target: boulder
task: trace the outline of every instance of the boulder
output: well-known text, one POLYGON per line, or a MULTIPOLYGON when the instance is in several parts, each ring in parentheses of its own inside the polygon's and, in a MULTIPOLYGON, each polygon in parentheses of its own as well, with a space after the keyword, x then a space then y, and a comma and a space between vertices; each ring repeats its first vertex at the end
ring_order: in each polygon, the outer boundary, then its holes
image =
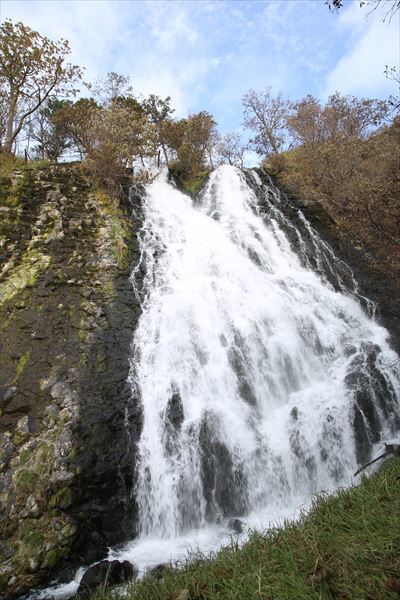
POLYGON ((109 585, 122 584, 133 578, 137 575, 138 571, 129 561, 107 560, 103 560, 88 569, 83 576, 78 589, 78 596, 88 596, 97 588, 102 585, 109 585))
POLYGON ((228 524, 228 527, 236 533, 239 534, 243 532, 243 530, 244 522, 237 518, 234 519, 231 519, 228 524))
POLYGON ((148 576, 155 579, 162 579, 165 573, 169 566, 167 563, 161 563, 147 571, 147 576, 148 576))

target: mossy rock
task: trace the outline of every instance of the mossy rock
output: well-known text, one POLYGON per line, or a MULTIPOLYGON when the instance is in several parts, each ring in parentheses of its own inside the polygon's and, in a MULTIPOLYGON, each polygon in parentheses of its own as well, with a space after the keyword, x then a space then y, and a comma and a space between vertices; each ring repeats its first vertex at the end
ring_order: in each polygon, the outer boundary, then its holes
MULTIPOLYGON (((5 512, 4 540, 11 550, 5 558, 10 564, 11 574, 0 569, 9 596, 17 595, 23 587, 31 588, 37 585, 66 557, 99 556, 115 538, 115 516, 110 517, 107 531, 98 516, 119 507, 122 487, 126 485, 119 473, 121 458, 119 447, 126 442, 125 436, 111 443, 109 424, 112 419, 124 423, 125 383, 128 373, 131 335, 139 310, 133 298, 127 269, 138 250, 129 198, 117 200, 95 190, 81 175, 76 167, 60 165, 42 169, 22 168, 14 176, 0 180, 0 194, 18 204, 18 209, 5 207, 0 216, 5 216, 0 233, 6 238, 4 258, 8 262, 2 287, 0 314, 3 342, 1 352, 5 389, 16 388, 5 404, 1 427, 15 447, 9 464, 4 467, 9 483, 1 499, 5 512), (28 432, 17 424, 27 415, 35 418, 36 428, 28 432), (94 434, 93 408, 103 411, 107 418, 97 425, 94 434), (72 473, 79 483, 55 478, 56 471, 72 473), (95 494, 99 502, 82 504, 82 494, 95 494), (104 465, 117 476, 105 484, 103 473, 104 465), (84 549, 75 550, 75 540, 84 539, 84 549), (89 538, 94 526, 98 535, 95 543, 89 538), (91 440, 90 447, 81 447, 85 435, 91 440)), ((128 455, 124 469, 132 473, 133 454, 128 455)), ((119 539, 126 535, 127 524, 121 520, 119 539)))
POLYGON ((11 570, 3 573, 0 573, 0 591, 5 589, 5 586, 6 588, 8 582, 12 576, 13 574, 13 573, 11 570))
POLYGON ((72 494, 71 489, 67 488, 63 488, 51 497, 49 504, 50 508, 58 508, 64 510, 71 506, 72 502, 72 494))
POLYGON ((46 554, 42 564, 42 567, 51 569, 55 567, 60 563, 62 559, 66 558, 68 556, 68 552, 65 549, 56 548, 52 549, 46 554))
POLYGON ((30 493, 35 489, 37 479, 37 475, 33 469, 29 468, 20 468, 16 473, 14 477, 14 483, 16 496, 24 496, 30 493))
POLYGON ((169 170, 169 176, 175 183, 179 190, 195 198, 205 186, 210 174, 210 170, 205 170, 198 173, 189 175, 182 173, 177 165, 170 165, 169 170))

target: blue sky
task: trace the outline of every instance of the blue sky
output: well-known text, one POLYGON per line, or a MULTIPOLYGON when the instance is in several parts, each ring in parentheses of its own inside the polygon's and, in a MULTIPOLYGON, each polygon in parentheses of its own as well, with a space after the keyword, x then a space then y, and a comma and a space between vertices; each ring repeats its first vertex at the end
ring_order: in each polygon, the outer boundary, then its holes
POLYGON ((324 99, 335 90, 360 96, 383 97, 396 92, 395 85, 383 76, 384 65, 399 66, 399 13, 389 22, 382 22, 382 13, 365 8, 360 9, 358 0, 346 2, 339 14, 331 13, 323 0, 258 0, 254 1, 226 0, 143 1, 117 0, 54 0, 38 1, 1 0, 1 19, 10 18, 21 21, 52 39, 63 37, 69 40, 72 50, 71 61, 86 68, 86 79, 90 80, 111 70, 130 76, 135 93, 138 97, 152 93, 171 96, 178 116, 205 109, 214 115, 222 132, 239 129, 242 120, 241 97, 250 88, 259 90, 268 85, 294 100, 310 93, 324 99))

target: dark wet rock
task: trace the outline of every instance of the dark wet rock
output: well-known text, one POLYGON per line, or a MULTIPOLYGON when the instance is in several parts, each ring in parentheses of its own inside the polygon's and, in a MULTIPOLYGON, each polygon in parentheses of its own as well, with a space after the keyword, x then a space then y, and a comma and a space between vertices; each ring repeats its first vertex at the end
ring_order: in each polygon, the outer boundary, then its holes
POLYGON ((382 414, 385 420, 385 427, 394 435, 400 428, 400 421, 396 408, 396 394, 389 381, 384 378, 376 365, 379 353, 379 347, 372 344, 362 344, 359 352, 355 354, 348 368, 348 372, 345 378, 345 382, 353 397, 353 424, 356 446, 357 459, 359 464, 364 464, 370 460, 373 445, 381 440, 381 432, 382 414))
POLYGON ((179 393, 175 392, 172 396, 167 406, 167 417, 170 422, 174 428, 179 429, 181 426, 184 419, 184 416, 182 402, 179 393))
POLYGON ((234 465, 228 448, 220 440, 218 419, 211 411, 204 416, 200 431, 200 443, 202 466, 202 475, 204 495, 207 503, 206 509, 208 518, 213 521, 218 514, 228 517, 234 515, 242 515, 246 513, 248 502, 247 482, 239 465, 234 465))
POLYGON ((165 572, 169 567, 170 566, 166 563, 160 563, 146 572, 146 576, 156 579, 162 579, 165 573, 165 572))
POLYGON ((114 560, 113 561, 105 560, 94 565, 87 570, 83 576, 78 589, 78 597, 88 596, 97 588, 102 585, 114 585, 126 583, 137 575, 138 571, 130 562, 114 560))
POLYGON ((231 519, 228 524, 228 528, 234 531, 235 533, 239 534, 243 532, 244 528, 244 523, 240 519, 234 518, 236 519, 231 519))

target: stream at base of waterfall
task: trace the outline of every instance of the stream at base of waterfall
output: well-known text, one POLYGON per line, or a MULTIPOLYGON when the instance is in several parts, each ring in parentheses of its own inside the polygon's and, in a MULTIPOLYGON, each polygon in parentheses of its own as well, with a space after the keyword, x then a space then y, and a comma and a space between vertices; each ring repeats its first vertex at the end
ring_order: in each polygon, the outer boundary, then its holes
MULTIPOLYGON (((309 505, 313 494, 352 484, 354 470, 393 437, 400 428, 400 373, 398 356, 389 348, 387 331, 373 319, 373 305, 360 296, 349 268, 339 261, 299 212, 294 222, 286 216, 280 193, 253 173, 222 165, 214 171, 200 197, 195 202, 161 177, 148 186, 144 200, 144 222, 140 233, 141 257, 131 276, 133 291, 140 298, 142 313, 132 341, 130 384, 143 412, 135 493, 139 518, 139 537, 123 547, 110 550, 110 557, 132 561, 141 572, 169 560, 184 559, 190 553, 214 551, 235 536, 245 541, 247 528, 265 529, 297 514, 298 509, 309 505), (228 523, 235 518, 243 520, 244 533, 233 534, 228 523)), ((42 593, 63 597, 74 594, 84 569, 79 570, 74 581, 42 593)))

